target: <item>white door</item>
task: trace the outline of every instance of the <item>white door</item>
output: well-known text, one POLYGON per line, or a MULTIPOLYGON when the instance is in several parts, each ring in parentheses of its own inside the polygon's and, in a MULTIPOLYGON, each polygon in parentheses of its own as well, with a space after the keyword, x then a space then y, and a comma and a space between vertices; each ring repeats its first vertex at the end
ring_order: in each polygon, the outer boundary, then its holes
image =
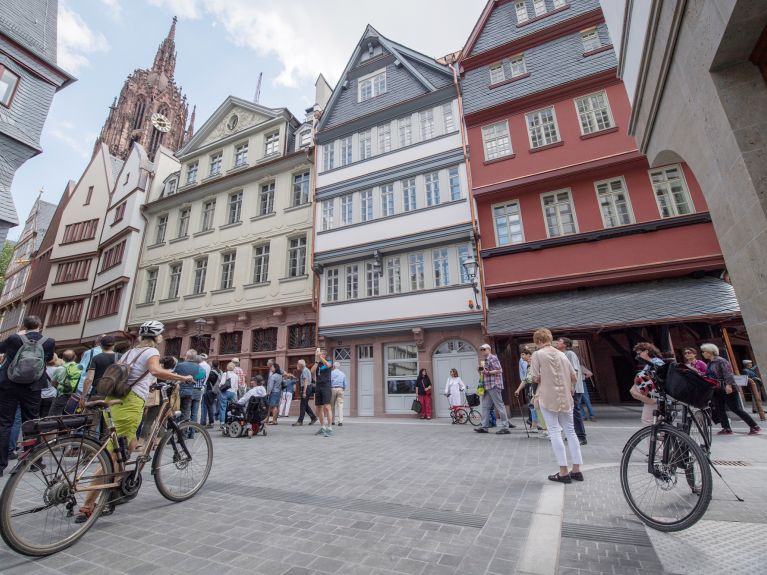
POLYGON ((434 391, 437 395, 436 410, 436 417, 449 417, 449 403, 444 394, 446 382, 452 368, 457 369, 460 376, 468 388, 473 391, 479 382, 479 375, 477 369, 479 363, 477 353, 469 343, 459 340, 450 340, 443 343, 435 352, 432 365, 433 369, 432 380, 434 391))
POLYGON ((358 416, 374 416, 374 384, 373 379, 374 375, 373 346, 366 346, 358 346, 357 375, 356 381, 358 397, 358 416))
POLYGON ((349 416, 350 412, 350 403, 352 379, 352 375, 350 372, 351 367, 350 354, 350 348, 346 347, 341 348, 336 348, 334 351, 334 362, 338 367, 346 375, 347 383, 346 389, 344 392, 344 416, 349 416))

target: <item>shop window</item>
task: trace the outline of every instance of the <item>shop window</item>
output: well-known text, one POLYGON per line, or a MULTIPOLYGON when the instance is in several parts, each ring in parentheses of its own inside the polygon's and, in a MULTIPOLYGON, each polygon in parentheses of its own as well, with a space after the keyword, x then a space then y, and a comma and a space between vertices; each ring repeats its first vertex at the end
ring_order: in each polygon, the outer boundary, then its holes
POLYGON ((406 395, 415 393, 415 387, 418 371, 418 357, 417 346, 414 344, 392 344, 385 347, 385 360, 387 391, 387 395, 406 395))

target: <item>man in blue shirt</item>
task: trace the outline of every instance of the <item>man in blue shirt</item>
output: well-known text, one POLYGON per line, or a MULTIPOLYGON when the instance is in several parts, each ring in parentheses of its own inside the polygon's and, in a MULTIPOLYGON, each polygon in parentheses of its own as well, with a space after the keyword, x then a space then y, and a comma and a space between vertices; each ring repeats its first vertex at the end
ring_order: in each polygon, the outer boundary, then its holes
POLYGON ((86 380, 88 371, 92 358, 103 352, 101 345, 101 339, 105 337, 105 335, 101 335, 94 340, 94 346, 90 349, 86 350, 81 356, 78 366, 82 373, 81 374, 77 389, 77 393, 82 393, 85 380, 86 380))
POLYGON ((198 412, 205 384, 205 371, 200 365, 201 359, 193 348, 186 352, 184 361, 178 363, 174 371, 180 375, 189 375, 194 378, 194 382, 182 382, 179 389, 180 395, 182 418, 185 420, 198 421, 198 412))
POLYGON ((336 425, 336 420, 339 427, 343 425, 344 407, 344 394, 347 385, 345 373, 336 365, 334 365, 331 374, 331 412, 333 419, 332 424, 336 425))

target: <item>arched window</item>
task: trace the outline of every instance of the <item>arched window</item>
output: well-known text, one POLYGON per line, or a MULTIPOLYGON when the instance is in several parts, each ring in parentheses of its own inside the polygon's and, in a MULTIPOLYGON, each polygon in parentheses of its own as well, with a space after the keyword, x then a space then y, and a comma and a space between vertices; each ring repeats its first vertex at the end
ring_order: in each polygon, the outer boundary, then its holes
POLYGON ((156 151, 162 142, 164 133, 153 127, 149 147, 149 153, 153 155, 156 151))
POLYGON ((140 97, 136 103, 134 114, 134 118, 133 129, 140 129, 143 122, 145 110, 145 100, 140 97))
POLYGON ((434 353, 436 354, 468 353, 475 353, 475 349, 468 343, 462 340, 453 339, 443 342, 434 353))

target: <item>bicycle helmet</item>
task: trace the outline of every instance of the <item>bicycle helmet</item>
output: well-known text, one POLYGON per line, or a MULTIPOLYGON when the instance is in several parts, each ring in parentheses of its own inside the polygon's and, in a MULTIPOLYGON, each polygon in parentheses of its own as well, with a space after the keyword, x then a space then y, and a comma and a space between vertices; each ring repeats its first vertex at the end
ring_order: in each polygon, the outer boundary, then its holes
POLYGON ((151 337, 153 338, 161 335, 164 330, 164 324, 158 321, 151 320, 146 322, 145 322, 139 327, 138 334, 140 338, 151 337))

